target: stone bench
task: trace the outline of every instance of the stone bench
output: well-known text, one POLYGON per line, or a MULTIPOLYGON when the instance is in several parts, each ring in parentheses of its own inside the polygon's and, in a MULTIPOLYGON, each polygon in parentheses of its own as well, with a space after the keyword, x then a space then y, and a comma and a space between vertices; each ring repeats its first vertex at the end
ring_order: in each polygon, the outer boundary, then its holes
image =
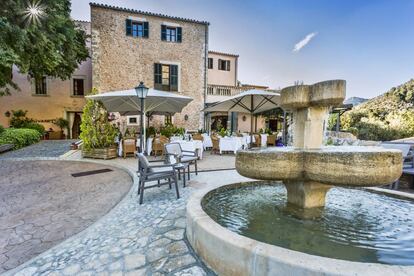
POLYGON ((0 145, 0 153, 2 153, 13 149, 14 145, 12 144, 2 144, 4 145, 0 145))

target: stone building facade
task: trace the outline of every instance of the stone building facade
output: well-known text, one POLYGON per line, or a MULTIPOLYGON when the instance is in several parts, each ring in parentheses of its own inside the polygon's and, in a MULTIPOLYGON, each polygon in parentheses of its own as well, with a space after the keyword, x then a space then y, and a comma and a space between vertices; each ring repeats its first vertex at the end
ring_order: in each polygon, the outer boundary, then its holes
MULTIPOLYGON (((172 92, 191 97, 193 101, 180 113, 173 116, 172 121, 175 125, 185 127, 190 130, 196 130, 203 127, 204 115, 201 111, 204 107, 204 101, 207 88, 207 78, 208 22, 199 21, 139 11, 92 3, 91 8, 92 69, 93 87, 100 92, 129 89, 137 86, 141 80, 148 87, 172 92)), ((165 116, 154 116, 151 124, 158 125, 165 116)))
MULTIPOLYGON (((59 128, 51 122, 58 118, 64 118, 69 121, 70 129, 69 135, 74 138, 77 138, 79 133, 80 117, 85 102, 84 95, 90 91, 92 86, 92 82, 91 78, 92 72, 91 61, 88 57, 86 61, 82 62, 69 79, 65 80, 56 79, 46 76, 42 81, 42 89, 36 89, 36 83, 26 74, 21 74, 15 66, 13 69, 13 80, 19 87, 20 91, 11 91, 11 95, 0 97, 0 125, 5 126, 9 126, 9 119, 8 115, 14 110, 28 110, 27 116, 36 120, 44 125, 46 129, 52 128, 58 132, 59 128)), ((77 25, 85 30, 88 35, 90 32, 90 22, 76 21, 77 25)), ((90 47, 89 40, 86 45, 90 47)))

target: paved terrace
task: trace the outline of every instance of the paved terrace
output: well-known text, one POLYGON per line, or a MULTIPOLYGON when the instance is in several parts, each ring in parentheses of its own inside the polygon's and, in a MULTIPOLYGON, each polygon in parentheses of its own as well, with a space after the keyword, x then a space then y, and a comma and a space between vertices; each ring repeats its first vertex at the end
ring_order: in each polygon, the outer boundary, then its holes
MULTIPOLYGON (((190 194, 195 190, 206 185, 209 181, 231 183, 245 179, 232 170, 211 172, 202 172, 197 176, 193 175, 188 187, 184 188, 180 185, 181 198, 177 201, 174 191, 166 187, 150 189, 145 191, 144 204, 139 206, 137 195, 137 183, 135 182, 129 192, 115 208, 84 230, 70 238, 66 239, 70 234, 64 237, 63 242, 48 250, 40 248, 36 254, 46 251, 16 268, 5 273, 5 275, 172 275, 215 275, 205 267, 189 246, 185 236, 185 207, 190 194)), ((199 170, 205 170, 234 167, 234 155, 217 156, 207 153, 199 165, 199 170)), ((133 158, 119 159, 105 161, 87 160, 93 163, 74 162, 75 164, 91 166, 114 166, 126 171, 133 176, 137 165, 137 160, 133 158)), ((81 159, 78 151, 63 158, 41 156, 41 158, 77 161, 81 159)), ((15 158, 1 161, 11 165, 14 160, 19 160, 19 164, 25 163, 33 165, 40 161, 24 161, 15 158)), ((45 162, 63 165, 70 164, 73 162, 58 162, 50 160, 45 162)), ((95 200, 89 200, 93 206, 102 202, 95 200)), ((74 214, 80 211, 74 208, 74 214)), ((16 158, 24 158, 23 154, 16 158)), ((115 190, 119 189, 111 186, 115 190)))
POLYGON ((25 262, 86 228, 113 208, 131 188, 132 180, 129 174, 122 170, 94 163, 51 161, 8 161, 2 160, 0 164, 0 214, 0 274, 25 262), (103 169, 109 168, 113 170, 105 173, 74 178, 71 174, 75 173, 103 169))

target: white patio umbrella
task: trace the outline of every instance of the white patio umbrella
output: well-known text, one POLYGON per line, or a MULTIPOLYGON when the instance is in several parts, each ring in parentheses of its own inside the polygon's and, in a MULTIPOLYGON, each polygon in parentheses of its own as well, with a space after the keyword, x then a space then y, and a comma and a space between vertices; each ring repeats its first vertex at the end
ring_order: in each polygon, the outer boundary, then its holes
MULTIPOLYGON (((161 91, 150 88, 147 96, 145 99, 144 113, 150 112, 154 112, 154 114, 173 114, 181 111, 188 103, 192 101, 192 98, 168 92, 161 91)), ((101 101, 109 112, 118 112, 124 115, 140 114, 140 102, 134 89, 120 91, 104 92, 99 94, 87 96, 87 98, 101 101)))
MULTIPOLYGON (((188 103, 192 101, 192 98, 168 92, 161 91, 150 88, 145 101, 143 113, 146 114, 148 113, 156 115, 171 115, 181 111, 188 103)), ((102 102, 106 109, 110 112, 118 112, 122 115, 136 115, 141 113, 140 100, 137 96, 135 89, 105 92, 99 94, 87 96, 86 97, 93 100, 98 100, 102 102)), ((146 141, 145 136, 145 119, 143 128, 144 132, 144 141, 146 141)))
POLYGON ((272 92, 263 90, 258 90, 254 89, 242 92, 239 94, 218 102, 204 109, 205 112, 233 112, 250 113, 251 117, 251 144, 253 139, 252 137, 253 129, 253 115, 259 113, 279 107, 280 98, 280 94, 276 92, 272 92))

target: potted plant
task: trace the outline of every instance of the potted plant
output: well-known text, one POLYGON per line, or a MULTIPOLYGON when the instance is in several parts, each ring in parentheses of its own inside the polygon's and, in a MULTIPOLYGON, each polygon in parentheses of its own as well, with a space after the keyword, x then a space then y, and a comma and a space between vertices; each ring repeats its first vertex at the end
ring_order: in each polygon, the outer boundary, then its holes
POLYGON ((227 130, 225 128, 221 128, 221 129, 219 133, 220 136, 222 137, 226 137, 227 135, 227 130))
POLYGON ((53 123, 60 128, 60 137, 63 138, 64 138, 64 129, 67 129, 68 132, 67 132, 69 136, 69 121, 63 118, 57 118, 53 123))
POLYGON ((83 110, 80 137, 83 141, 82 152, 82 156, 86 157, 102 159, 109 159, 117 157, 117 149, 115 143, 115 138, 117 134, 116 128, 108 120, 108 112, 100 101, 87 100, 87 102, 83 110))

